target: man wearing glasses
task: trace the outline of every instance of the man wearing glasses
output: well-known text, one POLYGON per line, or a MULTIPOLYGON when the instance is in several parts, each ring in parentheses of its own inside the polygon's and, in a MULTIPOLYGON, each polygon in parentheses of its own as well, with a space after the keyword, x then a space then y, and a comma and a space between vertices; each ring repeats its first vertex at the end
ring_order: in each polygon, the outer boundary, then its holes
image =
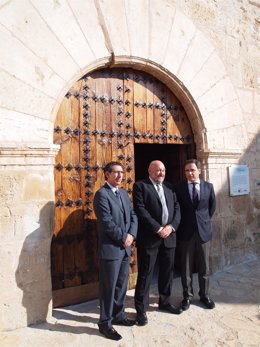
POLYGON ((123 175, 123 168, 121 164, 117 162, 110 162, 104 167, 105 184, 96 193, 94 199, 94 209, 97 219, 99 262, 99 291, 100 309, 99 330, 106 338, 114 340, 119 340, 123 337, 112 327, 115 325, 132 326, 136 322, 127 318, 125 314, 125 300, 127 288, 130 260, 131 246, 137 234, 137 218, 131 206, 130 200, 125 189, 119 187, 122 181, 123 175))

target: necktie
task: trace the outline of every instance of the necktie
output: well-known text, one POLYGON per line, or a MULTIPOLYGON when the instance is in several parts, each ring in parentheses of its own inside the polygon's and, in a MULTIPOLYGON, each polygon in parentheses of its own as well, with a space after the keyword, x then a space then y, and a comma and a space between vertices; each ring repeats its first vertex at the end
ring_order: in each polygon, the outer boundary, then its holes
POLYGON ((199 201, 198 192, 196 188, 196 184, 198 183, 192 183, 192 201, 195 207, 196 206, 197 206, 199 201))
POLYGON ((168 221, 168 210, 166 202, 164 193, 163 188, 160 184, 156 184, 158 193, 162 206, 162 225, 166 225, 168 221))
POLYGON ((120 194, 117 188, 115 191, 115 194, 121 207, 122 207, 122 202, 120 196, 120 194))

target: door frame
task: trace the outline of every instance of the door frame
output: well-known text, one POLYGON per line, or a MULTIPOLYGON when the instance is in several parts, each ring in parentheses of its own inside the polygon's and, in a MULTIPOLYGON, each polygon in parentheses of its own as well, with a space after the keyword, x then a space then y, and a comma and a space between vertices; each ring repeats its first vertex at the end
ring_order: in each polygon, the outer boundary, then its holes
MULTIPOLYGON (((189 119, 194 136, 194 142, 197 149, 196 152, 196 157, 201 160, 204 157, 200 155, 204 152, 206 140, 206 132, 202 118, 198 108, 188 91, 177 78, 170 73, 162 69, 156 65, 151 66, 139 61, 134 66, 128 61, 123 63, 121 61, 112 65, 111 63, 109 67, 127 68, 131 68, 137 70, 141 69, 145 72, 153 76, 166 85, 173 94, 179 99, 185 110, 188 118, 189 119)), ((79 292, 84 296, 84 292, 87 289, 90 294, 89 300, 92 300, 91 293, 95 294, 98 283, 99 282, 83 285, 79 288, 79 292)), ((99 69, 92 69, 86 73, 94 72, 96 70, 107 68, 107 66, 99 66, 99 69)), ((67 288, 67 296, 73 295, 70 292, 70 288, 67 288)), ((58 306, 62 306, 62 302, 60 302, 58 306)), ((55 293, 53 293, 53 297, 55 297, 55 293)), ((86 74, 83 74, 82 78, 86 74)))

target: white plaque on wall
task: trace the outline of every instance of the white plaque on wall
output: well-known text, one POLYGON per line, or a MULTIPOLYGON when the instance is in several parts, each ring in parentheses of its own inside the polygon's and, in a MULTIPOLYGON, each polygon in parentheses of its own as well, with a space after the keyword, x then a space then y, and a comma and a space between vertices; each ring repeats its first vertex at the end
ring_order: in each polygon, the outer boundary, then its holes
POLYGON ((249 181, 249 169, 247 165, 233 165, 229 167, 229 175, 230 191, 230 195, 233 196, 244 195, 249 194, 250 190, 249 181))

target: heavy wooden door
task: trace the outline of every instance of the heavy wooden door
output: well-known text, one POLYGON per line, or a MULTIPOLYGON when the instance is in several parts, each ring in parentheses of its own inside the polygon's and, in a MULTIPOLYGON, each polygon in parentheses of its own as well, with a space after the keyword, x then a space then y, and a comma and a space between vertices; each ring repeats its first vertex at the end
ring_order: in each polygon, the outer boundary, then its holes
MULTIPOLYGON (((130 69, 103 69, 91 73, 77 82, 64 98, 57 115, 54 130, 54 143, 62 145, 56 158, 55 173, 56 204, 55 215, 55 228, 51 248, 51 264, 54 307, 69 305, 96 298, 98 294, 98 272, 96 220, 92 205, 94 194, 104 183, 104 178, 102 169, 106 163, 112 160, 119 161, 125 166, 125 175, 123 184, 131 199, 132 188, 135 178, 135 146, 143 144, 150 145, 140 154, 145 157, 145 153, 153 151, 153 144, 167 145, 172 144, 172 149, 186 148, 179 153, 190 153, 194 151, 192 130, 184 109, 179 101, 166 86, 155 78, 143 72, 130 69)), ((136 252, 133 247, 129 280, 129 288, 133 288, 135 284, 137 271, 136 252)), ((183 154, 178 159, 177 167, 180 171, 183 154)), ((139 172, 141 164, 139 154, 138 164, 139 172)), ((170 146, 167 153, 171 151, 170 146)))

